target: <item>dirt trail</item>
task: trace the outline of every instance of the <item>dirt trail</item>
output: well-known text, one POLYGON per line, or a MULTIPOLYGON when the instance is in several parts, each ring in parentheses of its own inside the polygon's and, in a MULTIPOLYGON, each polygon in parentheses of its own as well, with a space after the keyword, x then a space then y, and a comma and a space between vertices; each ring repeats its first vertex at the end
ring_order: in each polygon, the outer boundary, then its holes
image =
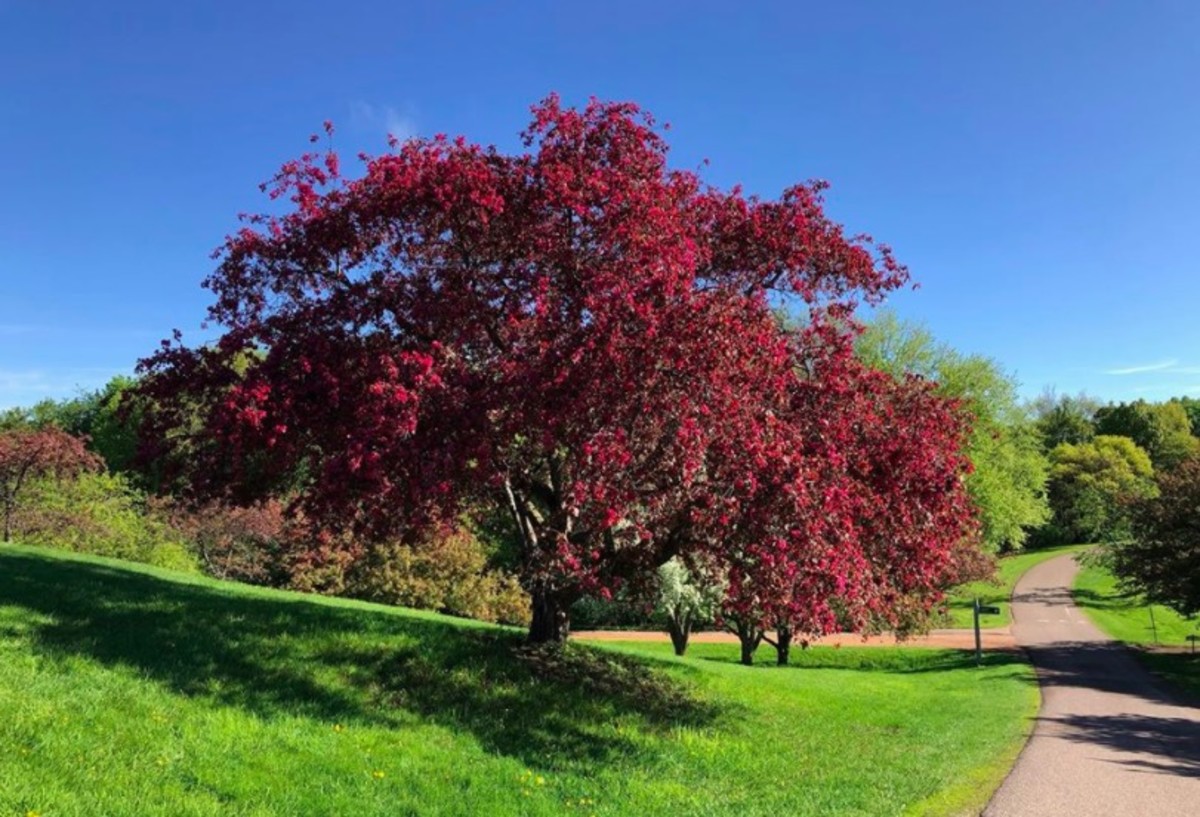
MULTIPOLYGON (((813 644, 822 646, 889 647, 901 646, 952 649, 974 649, 974 639, 972 630, 952 629, 942 629, 898 643, 892 635, 865 637, 850 633, 835 634, 816 640, 813 644)), ((602 641, 670 642, 666 633, 649 631, 579 631, 571 634, 574 639, 602 641)), ((984 650, 1008 650, 1016 648, 1016 642, 1008 627, 983 630, 981 639, 984 650)), ((737 636, 726 632, 698 632, 691 636, 691 643, 738 643, 737 636)))

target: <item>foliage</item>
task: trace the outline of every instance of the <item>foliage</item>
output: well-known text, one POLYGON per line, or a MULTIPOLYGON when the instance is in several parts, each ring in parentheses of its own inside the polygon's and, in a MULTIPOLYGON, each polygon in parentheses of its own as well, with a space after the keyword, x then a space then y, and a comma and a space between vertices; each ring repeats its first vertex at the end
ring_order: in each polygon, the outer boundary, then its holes
POLYGON ((14 518, 14 532, 22 542, 129 560, 177 570, 197 571, 197 561, 186 542, 155 517, 147 513, 145 497, 122 475, 86 472, 72 478, 58 479, 44 477, 29 484, 28 494, 14 518))
POLYGON ((154 469, 137 463, 138 433, 143 407, 134 394, 136 382, 132 377, 117 375, 100 389, 82 393, 75 397, 56 401, 44 400, 30 407, 11 409, 0 415, 0 429, 56 427, 85 441, 87 448, 99 456, 109 472, 124 474, 134 486, 144 490, 158 487, 154 469))
POLYGON ((966 484, 981 521, 983 542, 990 552, 1017 550, 1024 545, 1028 531, 1048 521, 1049 511, 1045 490, 1049 467, 1036 432, 1017 403, 1017 382, 991 359, 977 355, 965 355, 936 340, 925 327, 900 321, 893 313, 885 312, 872 321, 857 342, 858 353, 868 364, 901 378, 912 374, 937 383, 940 393, 959 401, 971 419, 971 432, 966 451, 973 467, 966 484))
POLYGON ((1047 390, 1033 401, 1030 408, 1045 451, 1049 452, 1062 443, 1078 444, 1090 442, 1095 437, 1094 417, 1101 404, 1098 400, 1083 393, 1075 396, 1057 394, 1052 390, 1047 390))
POLYGON ((968 578, 959 571, 977 561, 965 555, 976 551, 975 524, 964 481, 969 465, 960 451, 966 433, 965 417, 954 402, 937 395, 932 384, 916 378, 897 379, 856 362, 847 364, 839 391, 810 391, 794 419, 796 428, 804 417, 823 431, 827 456, 834 461, 843 456, 844 478, 832 485, 811 474, 804 483, 783 468, 759 476, 751 515, 726 539, 728 562, 723 565, 728 585, 721 618, 743 640, 743 660, 748 663, 757 644, 765 638, 776 647, 779 663, 786 663, 792 637, 818 636, 834 630, 909 630, 925 626, 944 589, 968 578), (809 524, 809 535, 822 537, 799 550, 789 547, 790 538, 805 533, 794 521, 823 513, 822 525, 809 524), (856 417, 857 422, 839 428, 829 419, 856 417))
MULTIPOLYGON (((908 277, 886 248, 846 234, 822 212, 821 185, 798 185, 767 201, 705 186, 694 173, 668 170, 666 143, 636 105, 591 102, 582 110, 565 108, 553 96, 534 108, 523 153, 513 155, 442 137, 409 140, 386 155, 367 159, 363 178, 344 179, 336 155, 312 153, 286 165, 269 186, 271 196, 291 198, 289 213, 256 217, 228 239, 207 285, 216 297, 208 317, 227 331, 216 343, 198 349, 170 342, 144 363, 142 393, 155 404, 145 435, 186 463, 196 494, 254 498, 298 481, 299 505, 312 524, 384 541, 435 526, 469 508, 486 505, 508 514, 518 538, 518 571, 532 599, 532 641, 564 640, 570 603, 586 593, 611 591, 677 555, 702 551, 720 562, 742 529, 820 576, 820 584, 885 617, 904 592, 927 596, 966 523, 950 514, 891 548, 871 525, 854 521, 865 506, 911 522, 927 512, 908 490, 950 495, 946 507, 956 507, 958 458, 950 434, 931 428, 921 459, 931 483, 887 470, 892 429, 856 431, 887 413, 860 414, 857 388, 868 404, 882 387, 856 372, 850 354, 855 304, 878 301, 908 277), (784 331, 771 310, 782 301, 806 312, 805 327, 784 331), (841 448, 868 442, 885 446, 877 452, 841 448)), ((824 594, 803 597, 824 607, 824 594)))
MULTIPOLYGON (((778 671, 737 667, 727 645, 693 645, 698 659, 672 659, 669 646, 599 649, 570 644, 553 672, 537 673, 515 633, 464 620, 337 599, 313 598, 12 546, 0 548, 0 770, 0 813, 121 817, 330 814, 466 817, 473 815, 705 815, 749 817, 789 814, 873 815, 928 812, 919 805, 1001 761, 1005 769, 1023 740, 1038 700, 1030 669, 1013 656, 997 656, 977 670, 967 655, 935 650, 814 649, 796 659, 804 669, 778 671)), ((974 792, 984 800, 1004 774, 999 770, 974 792)))
POLYGON ((287 566, 288 539, 287 522, 282 505, 278 500, 271 500, 248 507, 240 507, 211 502, 199 507, 191 507, 170 499, 160 499, 155 502, 154 513, 166 522, 175 533, 189 543, 205 573, 216 578, 278 587, 287 586, 291 579, 287 566))
POLYGON ((246 506, 239 506, 216 500, 198 504, 168 496, 151 499, 149 512, 168 526, 173 535, 187 542, 207 574, 216 578, 331 595, 346 593, 347 574, 355 560, 362 556, 363 546, 347 537, 314 528, 288 516, 282 503, 273 498, 246 506))
POLYGON ((1111 567, 1127 589, 1143 594, 1150 603, 1166 605, 1183 615, 1194 615, 1200 611, 1200 459, 1194 458, 1184 462, 1171 471, 1160 473, 1157 478, 1157 496, 1144 497, 1132 506, 1132 539, 1112 548, 1111 567))
POLYGON ((482 620, 521 625, 529 624, 529 599, 513 577, 487 568, 487 555, 479 540, 462 526, 444 526, 427 532, 412 542, 390 542, 370 547, 362 559, 355 563, 348 579, 346 594, 371 600, 408 607, 433 610, 482 620))
POLYGON ((1128 643, 1143 646, 1189 647, 1187 637, 1200 631, 1197 621, 1183 616, 1166 606, 1150 602, 1139 592, 1124 582, 1113 573, 1110 567, 1114 546, 1105 546, 1098 558, 1083 558, 1072 591, 1074 601, 1100 629, 1113 638, 1128 643))
POLYGON ((1130 500, 1153 495, 1156 491, 1153 479, 1153 468, 1148 454, 1127 437, 1099 435, 1092 442, 1075 445, 1063 442, 1051 452, 1050 502, 1054 513, 1052 529, 1046 536, 1067 543, 1101 542, 1127 539, 1130 534, 1127 504, 1130 500))
POLYGON ((119 376, 109 381, 104 387, 83 398, 88 409, 76 432, 88 436, 90 448, 102 457, 111 472, 127 474, 135 485, 144 489, 154 487, 152 475, 136 468, 138 441, 137 431, 141 409, 133 395, 136 381, 129 377, 119 376))
POLYGON ((349 589, 349 577, 354 565, 366 554, 366 543, 349 532, 338 532, 306 524, 303 517, 289 519, 285 529, 282 569, 287 576, 287 587, 303 592, 331 595, 346 595, 349 589))
POLYGON ((13 517, 24 501, 24 492, 32 481, 39 479, 59 479, 99 469, 99 460, 85 448, 84 441, 52 426, 42 428, 16 427, 0 432, 0 510, 3 514, 3 541, 11 541, 13 517))
POLYGON ((676 557, 663 564, 658 570, 658 590, 656 598, 656 608, 665 620, 676 655, 685 655, 690 634, 696 623, 711 620, 718 609, 724 593, 723 585, 698 571, 691 571, 676 557))
POLYGON ((275 499, 242 508, 213 501, 197 507, 170 498, 154 500, 153 514, 167 523, 173 534, 189 544, 207 574, 217 578, 332 595, 342 595, 504 623, 528 624, 529 599, 512 576, 490 567, 490 547, 465 526, 445 527, 427 533, 415 542, 372 544, 340 540, 328 531, 317 530, 288 516, 282 503, 275 499))
POLYGON ((1200 442, 1192 434, 1192 427, 1187 412, 1179 402, 1153 404, 1139 400, 1131 403, 1123 403, 1102 407, 1096 412, 1095 423, 1097 434, 1128 437, 1148 453, 1156 469, 1169 469, 1200 451, 1200 442))
POLYGON ((102 388, 59 403, 44 413, 50 420, 70 433, 87 438, 89 448, 103 459, 110 472, 127 474, 135 484, 145 488, 143 475, 134 470, 136 452, 138 444, 137 429, 139 409, 130 399, 137 381, 127 376, 115 376, 102 388))
POLYGON ((1200 437, 1200 398, 1186 396, 1174 398, 1169 402, 1176 403, 1182 407, 1187 416, 1194 436, 1200 437))
POLYGON ((663 617, 645 597, 642 587, 634 588, 628 585, 604 597, 597 595, 586 595, 575 602, 571 607, 570 618, 573 629, 583 630, 600 629, 665 630, 667 625, 663 617))

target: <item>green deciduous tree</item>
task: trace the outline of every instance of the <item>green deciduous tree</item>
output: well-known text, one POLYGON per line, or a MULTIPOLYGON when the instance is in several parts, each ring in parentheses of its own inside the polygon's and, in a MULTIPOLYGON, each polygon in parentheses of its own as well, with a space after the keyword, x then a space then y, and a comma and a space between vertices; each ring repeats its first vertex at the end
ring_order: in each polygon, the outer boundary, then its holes
POLYGON ((1179 404, 1184 410, 1188 417, 1190 424, 1193 436, 1200 436, 1200 399, 1192 397, 1180 397, 1178 398, 1173 398, 1170 402, 1179 404))
POLYGON ((858 341, 857 352, 867 363, 899 377, 907 373, 938 382, 940 393, 960 400, 973 419, 967 453, 975 469, 966 483, 981 520, 984 543, 990 551, 1019 549, 1024 543, 1029 529, 1043 524, 1050 517, 1045 492, 1048 466, 1037 433, 1017 401, 1015 380, 992 360, 980 355, 965 355, 936 340, 926 328, 899 320, 893 313, 884 312, 873 321, 858 341))
POLYGON ((1192 427, 1186 409, 1178 402, 1154 404, 1140 400, 1132 402, 1106 406, 1096 411, 1095 424, 1097 434, 1128 437, 1148 453, 1155 469, 1169 469, 1200 450, 1200 442, 1192 434, 1192 427))
POLYGON ((1092 442, 1075 445, 1063 443, 1051 451, 1050 501, 1054 514, 1051 538, 1067 542, 1118 541, 1130 536, 1127 502, 1156 494, 1152 463, 1147 453, 1127 437, 1099 435, 1092 442))
POLYGON ((1111 566, 1126 588, 1144 594, 1148 601, 1169 606, 1186 617, 1200 612, 1200 479, 1200 459, 1193 458, 1158 476, 1159 495, 1133 503, 1131 514, 1133 538, 1111 549, 1111 566))
POLYGON ((1075 396, 1057 394, 1052 390, 1048 390, 1032 401, 1030 408, 1045 451, 1049 452, 1062 443, 1080 444, 1091 441, 1095 437, 1094 416, 1101 404, 1098 400, 1083 393, 1075 396))

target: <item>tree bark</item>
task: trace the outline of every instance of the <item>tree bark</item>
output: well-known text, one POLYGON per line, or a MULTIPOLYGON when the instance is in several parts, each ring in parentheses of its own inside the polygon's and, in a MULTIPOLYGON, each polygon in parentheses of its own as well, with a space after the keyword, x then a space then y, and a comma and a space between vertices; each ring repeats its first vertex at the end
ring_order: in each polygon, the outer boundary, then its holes
POLYGON ((674 649, 675 655, 680 656, 684 656, 687 648, 690 635, 691 622, 690 617, 686 617, 680 622, 673 616, 668 618, 668 629, 674 649))
POLYGON ((738 622, 736 630, 741 646, 741 663, 750 667, 753 663, 753 656, 763 638, 763 631, 755 626, 748 625, 738 622))
POLYGON ((532 617, 528 637, 529 644, 564 644, 569 634, 569 604, 563 596, 543 589, 532 592, 532 617))
POLYGON ((782 666, 788 665, 790 656, 790 648, 793 637, 791 630, 787 628, 778 628, 776 635, 775 647, 777 654, 777 665, 782 666))

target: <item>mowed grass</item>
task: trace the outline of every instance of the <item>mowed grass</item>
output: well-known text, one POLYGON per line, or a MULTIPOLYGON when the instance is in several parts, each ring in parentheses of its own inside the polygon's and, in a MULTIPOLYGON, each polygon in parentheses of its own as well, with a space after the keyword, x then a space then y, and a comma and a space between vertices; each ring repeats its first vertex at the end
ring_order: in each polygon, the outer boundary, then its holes
POLYGON ((999 559, 996 582, 976 582, 959 587, 947 597, 946 603, 950 627, 963 628, 973 628, 973 603, 975 598, 979 598, 981 604, 999 606, 1000 615, 981 615, 981 628, 992 628, 1009 626, 1012 622, 1010 601, 1014 587, 1021 576, 1037 564, 1063 554, 1080 552, 1091 546, 1085 545, 1067 545, 1028 551, 999 559))
POLYGON ((36 549, 0 548, 0 815, 381 815, 605 815, 950 814, 982 803, 1018 752, 1038 700, 1030 670, 1014 657, 999 654, 978 670, 959 652, 911 650, 821 649, 795 653, 796 667, 740 667, 732 645, 696 645, 686 660, 657 645, 572 646, 560 655, 524 649, 517 631, 429 614, 252 588, 36 549))
POLYGON ((1100 565, 1084 562, 1072 588, 1074 600, 1101 630, 1113 638, 1139 647, 1152 648, 1160 647, 1181 648, 1186 651, 1139 651, 1138 656, 1152 671, 1196 695, 1200 695, 1200 656, 1191 655, 1191 644, 1186 637, 1190 635, 1200 635, 1200 621, 1184 618, 1168 608, 1160 605, 1148 606, 1140 596, 1123 592, 1112 573, 1100 565))
POLYGON ((1200 622, 1183 618, 1169 608, 1157 604, 1151 609, 1140 596, 1122 592, 1114 575, 1102 566, 1084 561, 1076 577, 1072 592, 1075 601, 1104 632, 1116 639, 1137 645, 1169 645, 1180 646, 1188 644, 1186 636, 1200 632, 1200 622))

